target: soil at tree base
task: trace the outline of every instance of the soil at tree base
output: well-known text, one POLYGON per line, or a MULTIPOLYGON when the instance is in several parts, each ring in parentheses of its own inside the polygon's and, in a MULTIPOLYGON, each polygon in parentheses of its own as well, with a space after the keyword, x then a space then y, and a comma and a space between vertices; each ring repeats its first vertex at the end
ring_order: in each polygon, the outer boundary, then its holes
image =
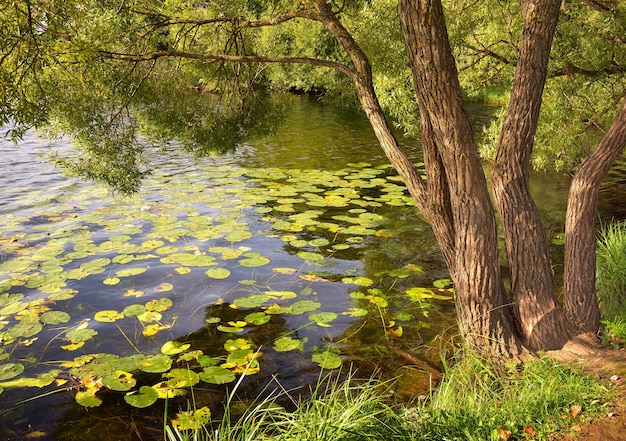
POLYGON ((599 378, 609 381, 615 385, 616 389, 615 396, 606 415, 593 418, 587 422, 572 424, 572 434, 554 436, 553 441, 621 441, 626 440, 626 348, 615 350, 597 347, 590 338, 579 338, 572 341, 559 351, 550 352, 555 358, 576 363, 580 363, 586 372, 599 378))

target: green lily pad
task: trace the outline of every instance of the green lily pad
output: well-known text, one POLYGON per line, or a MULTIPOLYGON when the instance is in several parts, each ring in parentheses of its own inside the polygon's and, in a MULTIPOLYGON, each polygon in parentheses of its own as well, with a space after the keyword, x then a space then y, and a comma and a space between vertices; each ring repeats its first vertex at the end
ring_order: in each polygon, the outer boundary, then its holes
POLYGON ((21 374, 24 370, 24 366, 19 363, 8 363, 6 364, 0 365, 0 381, 4 381, 17 376, 21 374))
POLYGON ((166 298, 162 298, 158 299, 155 299, 147 302, 145 306, 146 310, 148 311, 163 312, 167 310, 172 307, 173 303, 172 299, 166 298))
POLYGON ((17 324, 11 328, 7 332, 8 334, 15 338, 21 337, 26 338, 32 337, 42 331, 43 327, 40 322, 29 322, 25 321, 17 324))
POLYGON ((308 340, 305 338, 301 339, 293 338, 287 336, 283 336, 275 340, 273 347, 274 350, 278 352, 287 352, 292 350, 296 350, 303 351, 304 349, 304 343, 308 340))
POLYGON ((309 300, 301 300, 292 304, 290 308, 290 313, 294 315, 299 315, 304 313, 313 311, 321 307, 321 303, 315 301, 309 300))
POLYGON ((173 369, 163 375, 169 380, 167 382, 170 387, 178 388, 182 388, 191 387, 197 384, 200 380, 198 375, 196 372, 189 369, 173 369))
POLYGON ((171 367, 172 361, 170 357, 166 355, 163 354, 159 355, 145 357, 141 362, 140 369, 141 370, 148 373, 162 373, 168 371, 171 367))
POLYGON ((130 317, 139 316, 147 312, 147 311, 144 305, 137 304, 133 304, 124 308, 123 313, 126 317, 130 317))
POLYGON ((205 406, 200 408, 184 412, 177 413, 176 418, 171 420, 171 424, 177 429, 181 431, 191 430, 196 431, 203 429, 209 422, 211 418, 211 410, 205 406))
POLYGON ((373 280, 366 277, 347 277, 342 279, 342 282, 348 284, 352 284, 360 286, 370 286, 374 284, 373 280))
POLYGON ((341 359, 338 354, 330 351, 323 351, 325 352, 316 353, 312 355, 312 361, 316 363, 323 369, 334 369, 340 367, 342 363, 341 359))
POLYGON ((112 375, 107 375, 102 378, 102 384, 106 387, 112 390, 119 391, 128 391, 136 385, 136 381, 133 377, 131 373, 123 371, 117 371, 112 375))
POLYGON ((329 327, 328 323, 333 321, 338 317, 336 313, 332 312, 320 312, 309 315, 310 320, 315 322, 319 326, 325 327, 329 327))
POLYGON ((102 310, 104 311, 99 311, 94 315, 94 319, 99 322, 111 323, 124 318, 126 316, 122 313, 114 310, 102 310))
POLYGON ((111 277, 104 279, 103 282, 106 285, 116 285, 120 283, 120 279, 116 277, 111 277))
POLYGON ((141 274, 142 274, 147 271, 147 268, 129 268, 121 270, 120 270, 115 273, 117 277, 122 277, 135 276, 141 274))
POLYGON ((225 279, 229 277, 231 273, 228 269, 222 268, 211 268, 205 272, 207 276, 216 279, 225 279))
POLYGON ((75 398, 76 402, 81 405, 85 407, 97 407, 102 404, 102 400, 96 396, 94 391, 88 390, 86 391, 78 391, 75 398))
POLYGON ((239 264, 244 267, 258 267, 266 265, 271 262, 269 259, 258 253, 244 253, 245 258, 239 260, 239 264))
POLYGON ((183 343, 175 341, 168 341, 162 345, 161 349, 161 353, 168 355, 175 355, 183 352, 187 350, 192 346, 188 343, 183 343))
POLYGON ((245 318, 246 322, 259 326, 257 325, 262 325, 270 321, 271 319, 272 318, 263 312, 255 312, 257 313, 252 313, 247 315, 245 318))
POLYGON ((47 311, 40 316, 40 321, 47 325, 56 325, 68 322, 71 318, 69 314, 65 312, 61 311, 47 311))
POLYGON ((232 304, 239 308, 257 308, 265 303, 271 299, 265 295, 250 295, 252 296, 239 298, 233 300, 232 304))
POLYGON ((85 329, 79 329, 67 332, 65 337, 73 342, 82 342, 87 341, 93 338, 98 332, 92 329, 87 328, 85 329))
POLYGON ((158 400, 158 395, 156 390, 151 387, 147 386, 143 386, 137 391, 130 392, 125 395, 124 400, 130 405, 137 408, 144 408, 150 406, 158 400))
POLYGON ((211 384, 224 384, 229 383, 235 380, 236 378, 235 374, 231 370, 227 369, 217 366, 204 367, 203 372, 199 373, 199 378, 204 382, 211 384))

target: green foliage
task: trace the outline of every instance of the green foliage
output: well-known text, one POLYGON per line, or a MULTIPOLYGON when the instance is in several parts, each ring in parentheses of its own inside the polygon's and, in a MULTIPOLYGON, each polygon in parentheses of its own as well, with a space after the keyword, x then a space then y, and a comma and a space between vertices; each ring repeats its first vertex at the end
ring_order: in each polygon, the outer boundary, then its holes
POLYGON ((620 222, 614 222, 603 227, 597 245, 597 275, 596 279, 597 293, 602 314, 604 319, 613 322, 626 319, 626 223, 620 222))

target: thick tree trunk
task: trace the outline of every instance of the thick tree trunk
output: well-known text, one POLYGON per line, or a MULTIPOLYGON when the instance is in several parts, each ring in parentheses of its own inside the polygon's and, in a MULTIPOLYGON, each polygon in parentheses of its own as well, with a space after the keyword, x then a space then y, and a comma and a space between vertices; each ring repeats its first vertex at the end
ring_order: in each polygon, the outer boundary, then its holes
POLYGON ((561 0, 539 1, 520 1, 524 17, 524 29, 510 101, 502 128, 494 166, 491 174, 494 196, 500 218, 508 256, 511 285, 511 295, 517 320, 527 344, 536 349, 555 349, 561 347, 570 336, 556 297, 546 235, 536 206, 531 196, 528 183, 531 157, 547 70, 552 39, 555 31, 561 0))
POLYGON ((565 230, 566 235, 564 287, 565 293, 565 306, 568 316, 580 332, 596 332, 599 326, 599 312, 595 289, 596 257, 595 218, 599 191, 601 183, 613 162, 620 156, 626 144, 626 98, 622 103, 610 127, 597 147, 585 160, 573 178, 569 194, 565 230))
POLYGON ((431 161, 443 166, 446 179, 438 184, 448 183, 449 208, 454 215, 456 267, 452 274, 456 288, 458 321, 465 339, 484 350, 490 349, 499 354, 515 354, 520 350, 511 310, 507 303, 499 267, 496 223, 482 167, 478 156, 470 121, 462 101, 456 68, 449 44, 441 2, 437 0, 399 0, 401 22, 419 105, 423 134, 427 135, 427 146, 431 161))

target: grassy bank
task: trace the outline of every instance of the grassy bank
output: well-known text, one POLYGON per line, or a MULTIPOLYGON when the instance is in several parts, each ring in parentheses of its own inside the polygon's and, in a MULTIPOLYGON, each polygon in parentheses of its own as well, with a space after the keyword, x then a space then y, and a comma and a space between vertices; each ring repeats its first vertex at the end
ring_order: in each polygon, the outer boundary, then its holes
MULTIPOLYGON (((342 380, 336 375, 329 375, 321 379, 309 398, 297 404, 295 411, 289 412, 277 406, 269 399, 253 404, 242 417, 232 423, 227 414, 220 422, 205 425, 199 430, 183 431, 171 426, 166 429, 166 441, 200 440, 205 441, 247 441, 258 440, 279 441, 434 440, 476 440, 547 439, 548 434, 558 431, 566 432, 578 421, 601 411, 609 392, 605 385, 576 369, 561 365, 544 358, 530 361, 522 367, 512 364, 497 367, 480 357, 466 353, 456 362, 446 367, 443 381, 428 397, 410 405, 394 402, 393 382, 382 382, 376 379, 360 380, 353 374, 342 380)), ((288 395, 295 401, 296 390, 288 395)))

